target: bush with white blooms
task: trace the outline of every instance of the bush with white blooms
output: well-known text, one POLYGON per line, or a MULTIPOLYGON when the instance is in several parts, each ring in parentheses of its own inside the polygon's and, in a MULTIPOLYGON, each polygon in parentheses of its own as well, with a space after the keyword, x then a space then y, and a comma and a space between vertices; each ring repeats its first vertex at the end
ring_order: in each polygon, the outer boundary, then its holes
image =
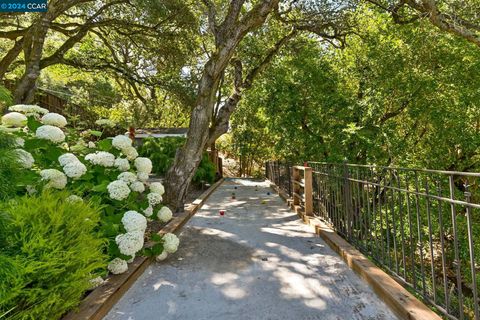
POLYGON ((179 241, 175 235, 167 234, 162 237, 156 234, 146 235, 148 221, 154 218, 164 223, 172 219, 172 211, 162 204, 162 196, 166 190, 160 182, 149 183, 149 176, 152 171, 152 162, 148 158, 140 157, 130 138, 126 134, 100 140, 94 132, 89 130, 80 133, 68 126, 67 119, 63 116, 34 105, 16 105, 9 108, 10 112, 2 116, 0 130, 16 136, 18 161, 18 165, 29 170, 22 179, 25 194, 42 191, 42 189, 57 190, 68 190, 71 194, 66 201, 86 201, 101 208, 102 220, 99 230, 100 235, 110 241, 106 250, 112 259, 106 268, 113 274, 119 274, 128 271, 128 264, 139 254, 154 256, 160 261, 178 249, 179 241), (150 248, 144 248, 146 237, 155 244, 150 248))

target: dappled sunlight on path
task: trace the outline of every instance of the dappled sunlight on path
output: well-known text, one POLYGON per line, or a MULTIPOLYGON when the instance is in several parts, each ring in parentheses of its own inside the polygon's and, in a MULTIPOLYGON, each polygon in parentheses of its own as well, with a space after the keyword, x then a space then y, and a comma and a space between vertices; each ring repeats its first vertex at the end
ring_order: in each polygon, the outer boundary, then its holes
POLYGON ((105 318, 109 320, 120 319, 142 320, 147 319, 342 319, 396 319, 393 315, 365 283, 361 281, 335 253, 288 209, 283 201, 269 189, 267 184, 249 180, 231 180, 226 182, 210 197, 205 205, 190 221, 181 234, 181 250, 163 263, 151 265, 105 318), (227 210, 224 216, 219 216, 219 210, 227 210), (236 199, 231 199, 234 191, 236 199))

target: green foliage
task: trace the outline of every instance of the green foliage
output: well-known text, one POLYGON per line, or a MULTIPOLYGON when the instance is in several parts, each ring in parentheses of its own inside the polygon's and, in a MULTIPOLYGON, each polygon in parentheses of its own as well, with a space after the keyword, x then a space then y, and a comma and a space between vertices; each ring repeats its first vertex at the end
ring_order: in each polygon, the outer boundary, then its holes
POLYGON ((18 164, 17 160, 17 156, 14 151, 15 145, 15 141, 13 136, 4 132, 0 132, 0 201, 10 198, 15 196, 17 187, 24 173, 18 164))
POLYGON ((207 154, 204 154, 192 180, 192 182, 199 184, 206 183, 212 183, 215 181, 216 175, 216 170, 215 166, 209 158, 207 154))
POLYGON ((3 109, 7 106, 12 104, 13 102, 12 96, 9 90, 5 88, 6 87, 0 85, 0 114, 2 113, 3 109))
MULTIPOLYGON (((185 142, 185 138, 177 137, 166 137, 162 138, 150 138, 144 139, 143 143, 139 148, 139 155, 150 158, 153 164, 154 172, 155 173, 161 176, 165 175, 170 167, 173 163, 177 149, 181 147, 185 142)), ((215 181, 215 173, 216 175, 215 165, 210 160, 207 154, 204 154, 195 174, 192 180, 193 182, 198 184, 203 183, 211 183, 215 181)))
POLYGON ((480 51, 473 45, 441 32, 422 22, 402 26, 390 24, 390 18, 367 7, 359 7, 356 18, 357 32, 347 37, 347 47, 341 50, 322 45, 310 37, 297 37, 256 81, 253 89, 247 92, 232 120, 231 141, 236 146, 226 150, 239 159, 252 158, 254 163, 260 164, 269 158, 288 159, 299 162, 307 160, 338 162, 345 160, 355 163, 372 163, 437 169, 480 170, 479 109, 480 95, 477 84, 480 80, 480 51))
POLYGON ((139 148, 139 155, 150 158, 153 164, 153 169, 155 174, 159 175, 164 176, 172 164, 177 150, 180 147, 185 143, 185 139, 181 137, 166 137, 162 138, 148 138, 143 140, 143 144, 139 148))
POLYGON ((98 208, 81 202, 67 202, 67 193, 44 193, 36 197, 26 197, 18 198, 7 203, 1 208, 0 221, 0 304, 0 315, 6 313, 5 319, 59 319, 63 314, 77 305, 84 294, 90 287, 89 280, 95 277, 94 273, 106 266, 106 257, 103 253, 104 241, 95 235, 95 229, 99 222, 100 216, 98 208))

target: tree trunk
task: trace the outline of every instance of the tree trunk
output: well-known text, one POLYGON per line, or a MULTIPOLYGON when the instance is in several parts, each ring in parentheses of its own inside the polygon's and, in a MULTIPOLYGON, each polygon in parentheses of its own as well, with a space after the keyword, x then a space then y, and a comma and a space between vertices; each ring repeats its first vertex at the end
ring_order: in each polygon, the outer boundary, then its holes
POLYGON ((217 25, 215 19, 215 13, 212 2, 206 0, 210 7, 209 16, 209 23, 215 37, 216 50, 206 64, 198 87, 195 107, 191 112, 189 128, 185 145, 178 150, 173 164, 166 176, 166 187, 165 202, 173 209, 177 211, 182 209, 187 192, 196 169, 201 160, 209 135, 209 128, 216 100, 216 95, 221 77, 229 63, 238 45, 248 32, 263 25, 268 16, 278 4, 279 0, 264 0, 259 2, 239 19, 240 12, 244 2, 240 0, 231 0, 227 15, 221 24, 217 25))
POLYGON ((219 78, 215 72, 216 58, 212 57, 205 67, 205 70, 200 83, 196 107, 192 110, 187 138, 185 145, 178 150, 173 164, 166 176, 167 186, 166 191, 165 200, 174 210, 182 210, 185 197, 195 172, 201 160, 208 136, 208 130, 215 99, 215 93, 218 87, 219 78))
POLYGON ((0 62, 0 80, 2 80, 7 72, 9 67, 18 56, 22 50, 23 42, 23 38, 19 39, 21 40, 16 41, 14 45, 7 53, 0 62))
MULTIPOLYGON (((52 22, 61 14, 75 5, 93 1, 91 0, 60 0, 49 2, 48 11, 40 15, 39 19, 34 22, 26 34, 23 38, 23 48, 25 59, 25 72, 20 80, 14 93, 14 103, 29 103, 33 102, 36 86, 36 82, 42 69, 41 62, 46 37, 52 22)), ((74 40, 81 40, 86 33, 79 32, 78 34, 69 39, 59 48, 58 55, 63 54, 76 43, 74 40)))
POLYGON ((230 116, 236 109, 245 91, 251 88, 256 78, 270 63, 275 56, 285 44, 297 34, 297 30, 295 29, 283 37, 271 48, 270 48, 262 61, 258 65, 251 69, 243 80, 243 67, 241 61, 236 61, 233 63, 235 67, 235 72, 234 76, 235 80, 235 89, 218 112, 216 117, 212 125, 209 130, 209 135, 208 144, 214 144, 217 139, 228 131, 230 116))
POLYGON ((25 59, 26 63, 25 67, 25 71, 14 93, 14 103, 31 103, 34 97, 36 81, 40 74, 40 60, 41 60, 46 36, 52 19, 48 13, 42 16, 39 21, 33 29, 24 44, 25 59))

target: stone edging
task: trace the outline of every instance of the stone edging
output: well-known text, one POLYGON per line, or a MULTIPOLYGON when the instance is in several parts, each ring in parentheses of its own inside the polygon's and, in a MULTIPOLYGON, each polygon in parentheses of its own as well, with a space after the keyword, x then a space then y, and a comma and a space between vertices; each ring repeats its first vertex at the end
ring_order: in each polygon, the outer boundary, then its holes
MULTIPOLYGON (((332 249, 340 255, 350 268, 356 272, 360 277, 370 285, 379 298, 385 302, 400 319, 419 320, 441 320, 442 318, 409 292, 385 272, 375 265, 369 259, 356 249, 322 221, 312 216, 307 216, 293 208, 301 219, 307 224, 315 227, 315 233, 321 237, 332 249)), ((290 206, 291 201, 285 192, 272 183, 271 186, 290 206)))
MULTIPOLYGON (((136 280, 146 269, 153 260, 146 257, 137 257, 134 262, 129 265, 129 270, 123 274, 111 276, 107 278, 106 283, 92 291, 80 304, 77 309, 70 312, 61 320, 101 320, 132 285, 136 280)), ((202 194, 186 208, 184 212, 174 218, 158 232, 161 235, 168 233, 178 233, 181 229, 198 210, 215 190, 223 183, 224 179, 222 178, 214 184, 202 194)))

